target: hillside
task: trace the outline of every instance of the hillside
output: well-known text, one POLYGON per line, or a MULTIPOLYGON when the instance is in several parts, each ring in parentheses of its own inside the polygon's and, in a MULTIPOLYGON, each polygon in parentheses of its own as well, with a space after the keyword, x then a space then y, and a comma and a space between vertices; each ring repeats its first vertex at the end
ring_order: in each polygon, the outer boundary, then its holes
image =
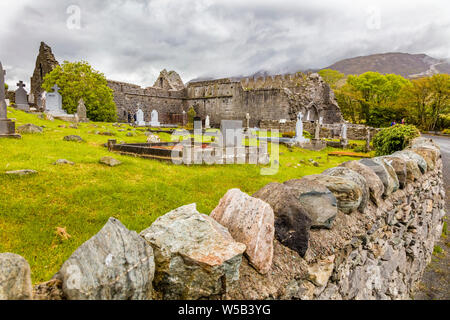
POLYGON ((440 60, 431 57, 425 54, 391 53, 384 53, 358 57, 342 60, 324 69, 331 69, 339 71, 347 75, 352 74, 361 74, 365 72, 372 71, 378 72, 383 74, 392 73, 401 75, 407 78, 413 78, 432 75, 438 73, 450 73, 450 64, 440 60))

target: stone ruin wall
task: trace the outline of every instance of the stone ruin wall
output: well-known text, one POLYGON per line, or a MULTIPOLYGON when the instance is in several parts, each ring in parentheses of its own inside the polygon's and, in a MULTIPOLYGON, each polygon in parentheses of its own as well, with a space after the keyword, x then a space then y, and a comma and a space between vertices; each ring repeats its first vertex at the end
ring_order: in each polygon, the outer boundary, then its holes
POLYGON ((289 75, 260 78, 248 78, 238 81, 227 79, 189 83, 187 90, 187 108, 191 105, 195 107, 197 114, 203 118, 210 114, 212 125, 219 127, 221 119, 234 120, 243 120, 246 124, 246 114, 250 113, 250 127, 260 127, 262 121, 271 120, 295 120, 299 111, 303 112, 305 117, 309 110, 313 121, 323 115, 324 123, 339 123, 343 122, 342 114, 328 85, 317 74, 305 75, 300 73, 295 75, 289 75))
POLYGON ((272 299, 333 300, 410 299, 432 256, 434 244, 441 234, 445 212, 445 196, 440 149, 430 139, 418 138, 408 149, 389 156, 346 162, 319 175, 308 176, 282 184, 274 183, 265 186, 251 197, 237 189, 229 190, 209 216, 200 214, 194 204, 179 208, 159 218, 139 235, 112 217, 100 232, 78 248, 49 282, 37 285, 32 290, 29 264, 21 257, 7 252, 0 255, 0 299, 114 299, 118 300, 133 299, 242 299, 259 300, 272 299))
POLYGON ((158 110, 159 121, 162 123, 172 123, 173 119, 171 117, 172 114, 182 114, 183 110, 183 99, 185 95, 185 90, 175 91, 162 89, 153 87, 143 88, 137 85, 127 83, 108 80, 108 85, 114 92, 114 100, 117 107, 118 121, 128 122, 128 112, 133 116, 137 111, 140 106, 144 113, 144 119, 149 122, 151 119, 151 114, 153 110, 158 110))

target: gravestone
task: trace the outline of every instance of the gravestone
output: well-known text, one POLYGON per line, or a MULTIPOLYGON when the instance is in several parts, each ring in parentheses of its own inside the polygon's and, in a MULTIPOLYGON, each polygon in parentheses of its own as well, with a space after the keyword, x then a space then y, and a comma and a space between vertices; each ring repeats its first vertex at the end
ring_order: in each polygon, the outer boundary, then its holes
POLYGON ((146 124, 144 120, 144 112, 139 108, 136 113, 136 125, 139 126, 145 126, 146 124))
POLYGON ((341 145, 344 149, 345 148, 348 146, 347 129, 348 131, 347 124, 344 123, 342 126, 341 135, 341 145))
POLYGON ((323 121, 324 117, 323 116, 319 118, 319 123, 321 127, 323 125, 323 121))
POLYGON ((228 148, 233 147, 243 147, 242 141, 243 137, 243 128, 242 121, 238 120, 221 120, 221 130, 223 146, 228 148))
POLYGON ((88 122, 89 120, 87 117, 87 112, 86 107, 84 103, 84 100, 81 98, 79 101, 77 108, 77 113, 78 121, 81 122, 88 122))
POLYGON ((24 111, 30 111, 30 107, 28 103, 28 95, 25 89, 24 90, 25 85, 22 81, 18 81, 20 82, 16 84, 19 88, 15 91, 15 104, 17 108, 18 109, 24 111))
POLYGON ((29 94, 29 98, 28 100, 29 104, 35 104, 35 98, 33 93, 31 93, 29 94))
POLYGON ((194 120, 194 130, 202 132, 203 128, 202 119, 199 117, 195 117, 194 120))
POLYGON ((310 110, 308 110, 307 117, 306 116, 306 121, 310 121, 310 110))
POLYGON ((246 127, 245 129, 247 133, 250 127, 250 118, 251 120, 250 115, 248 112, 246 115, 246 127))
POLYGON ((319 121, 316 121, 315 124, 315 135, 314 139, 319 140, 320 138, 320 132, 321 126, 319 121))
POLYGON ((0 61, 0 138, 20 138, 21 136, 15 133, 15 123, 11 121, 11 120, 7 118, 7 106, 5 100, 5 77, 6 71, 4 71, 0 61))
POLYGON ((188 121, 188 117, 186 111, 183 110, 182 117, 182 125, 185 126, 187 125, 188 121))
POLYGON ((298 143, 304 143, 309 142, 309 139, 305 139, 303 136, 303 114, 300 112, 299 111, 297 118, 296 131, 296 135, 294 139, 295 142, 298 143))
POLYGON ((49 114, 55 117, 60 116, 66 116, 68 115, 66 111, 62 108, 62 97, 59 93, 58 90, 60 89, 56 84, 51 88, 55 91, 51 92, 47 92, 46 94, 45 103, 45 113, 49 114))
POLYGON ((370 142, 371 144, 371 133, 370 128, 367 128, 366 144, 366 150, 368 153, 371 149, 370 142))
POLYGON ((156 111, 158 110, 153 110, 151 114, 151 121, 150 125, 153 127, 160 127, 159 116, 158 112, 156 111))
POLYGON ((208 114, 205 121, 205 129, 209 129, 211 128, 210 125, 210 118, 208 114))

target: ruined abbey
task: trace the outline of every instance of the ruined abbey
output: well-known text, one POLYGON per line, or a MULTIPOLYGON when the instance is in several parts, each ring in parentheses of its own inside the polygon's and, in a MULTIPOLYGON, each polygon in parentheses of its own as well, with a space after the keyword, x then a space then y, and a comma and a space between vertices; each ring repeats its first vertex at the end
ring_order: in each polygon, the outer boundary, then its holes
MULTIPOLYGON (((330 88, 321 78, 318 74, 303 74, 283 75, 261 78, 249 78, 238 80, 222 79, 184 84, 179 75, 174 71, 163 70, 153 86, 145 88, 132 84, 108 80, 108 85, 113 90, 119 122, 128 122, 140 107, 144 112, 145 119, 150 119, 151 111, 157 109, 161 123, 170 124, 182 123, 183 111, 187 112, 192 105, 198 116, 204 119, 209 115, 212 126, 219 126, 221 120, 245 120, 248 112, 250 116, 250 126, 257 127, 264 120, 295 120, 297 114, 301 111, 305 116, 305 120, 314 121, 323 118, 323 124, 341 123, 343 119, 338 105, 330 88)), ((36 62, 36 67, 31 80, 31 94, 35 99, 38 106, 42 92, 41 86, 45 75, 58 65, 50 47, 42 42, 36 62)))

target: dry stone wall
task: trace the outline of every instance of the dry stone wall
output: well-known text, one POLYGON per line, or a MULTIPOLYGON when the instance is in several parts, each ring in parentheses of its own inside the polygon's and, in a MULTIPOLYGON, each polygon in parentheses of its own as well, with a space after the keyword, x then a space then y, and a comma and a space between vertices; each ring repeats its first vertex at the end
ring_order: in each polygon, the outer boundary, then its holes
POLYGON ((440 237, 445 213, 445 197, 440 149, 430 140, 419 138, 414 141, 408 149, 386 157, 346 162, 319 175, 309 176, 279 184, 269 184, 250 197, 235 188, 227 193, 210 216, 198 212, 195 203, 179 208, 159 218, 139 235, 126 229, 118 220, 110 219, 103 229, 79 248, 62 266, 60 271, 48 282, 36 286, 31 294, 29 265, 21 257, 9 254, 0 254, 0 299, 132 299, 251 299, 356 300, 408 299, 413 296, 415 288, 431 258, 435 241, 440 237))

